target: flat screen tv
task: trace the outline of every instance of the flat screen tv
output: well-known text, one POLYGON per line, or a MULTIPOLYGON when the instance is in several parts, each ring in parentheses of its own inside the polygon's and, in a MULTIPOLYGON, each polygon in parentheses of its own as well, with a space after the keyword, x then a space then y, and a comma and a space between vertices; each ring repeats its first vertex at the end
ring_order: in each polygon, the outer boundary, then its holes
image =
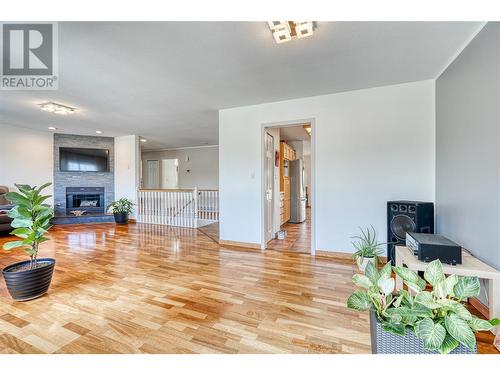
POLYGON ((69 172, 69 171, 80 172, 109 172, 109 150, 105 149, 79 148, 70 148, 60 147, 59 151, 60 171, 64 171, 69 172))

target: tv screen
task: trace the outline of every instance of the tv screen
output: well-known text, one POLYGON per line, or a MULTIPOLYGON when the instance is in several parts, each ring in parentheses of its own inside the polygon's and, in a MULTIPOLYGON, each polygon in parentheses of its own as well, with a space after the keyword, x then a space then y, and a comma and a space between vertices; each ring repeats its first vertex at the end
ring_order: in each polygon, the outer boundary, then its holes
POLYGON ((109 172, 109 167, 108 163, 109 157, 109 150, 105 149, 77 148, 65 148, 61 147, 59 149, 60 171, 92 172, 109 172))

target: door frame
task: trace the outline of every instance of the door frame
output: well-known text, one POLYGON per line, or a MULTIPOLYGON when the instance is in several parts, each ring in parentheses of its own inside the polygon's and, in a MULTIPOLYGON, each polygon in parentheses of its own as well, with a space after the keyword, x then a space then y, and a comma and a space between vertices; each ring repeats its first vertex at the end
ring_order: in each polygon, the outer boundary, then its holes
MULTIPOLYGON (((268 202, 266 198, 266 194, 264 193, 265 200, 264 203, 264 212, 265 210, 264 221, 265 219, 264 225, 265 229, 264 234, 265 235, 264 242, 268 243, 267 236, 267 225, 271 225, 272 231, 273 233, 276 219, 274 210, 275 198, 274 199, 275 191, 274 187, 275 179, 275 166, 274 147, 275 137, 270 134, 266 131, 264 135, 264 155, 266 152, 266 136, 270 137, 272 141, 272 149, 273 147, 272 157, 273 165, 271 177, 272 181, 272 185, 271 208, 271 215, 270 224, 268 221, 268 213, 266 209, 268 202)), ((266 182, 268 177, 267 170, 268 172, 268 165, 267 158, 265 155, 264 160, 264 189, 267 190, 266 182)))
MULTIPOLYGON (((261 124, 261 186, 260 190, 261 200, 261 250, 264 251, 267 247, 266 235, 265 216, 266 212, 265 207, 265 164, 266 160, 265 153, 265 135, 268 128, 279 128, 296 126, 305 123, 311 123, 311 192, 312 196, 311 203, 311 250, 310 255, 316 255, 316 244, 316 176, 316 118, 307 118, 305 119, 300 119, 277 122, 267 123, 261 124)), ((275 219, 273 213, 273 220, 277 220, 275 219)))

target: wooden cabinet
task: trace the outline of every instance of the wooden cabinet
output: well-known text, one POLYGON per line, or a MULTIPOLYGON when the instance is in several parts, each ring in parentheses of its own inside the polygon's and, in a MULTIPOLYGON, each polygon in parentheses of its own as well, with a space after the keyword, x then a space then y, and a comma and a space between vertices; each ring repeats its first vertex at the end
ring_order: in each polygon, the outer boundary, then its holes
POLYGON ((285 142, 283 140, 280 144, 280 190, 282 197, 280 204, 281 208, 281 224, 287 222, 290 218, 290 203, 291 201, 290 188, 289 165, 291 160, 295 160, 296 156, 295 150, 289 145, 285 142))

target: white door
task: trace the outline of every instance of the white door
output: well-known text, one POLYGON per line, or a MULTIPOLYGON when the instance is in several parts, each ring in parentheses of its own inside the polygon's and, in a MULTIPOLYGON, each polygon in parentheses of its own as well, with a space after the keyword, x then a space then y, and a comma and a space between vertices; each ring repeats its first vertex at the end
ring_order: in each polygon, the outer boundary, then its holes
POLYGON ((159 189, 160 187, 159 161, 157 160, 147 160, 146 163, 146 171, 145 188, 148 189, 159 189))
POLYGON ((178 159, 162 159, 161 162, 161 189, 178 189, 178 159))
POLYGON ((274 147, 274 139, 271 135, 266 132, 265 135, 265 228, 265 232, 266 242, 267 242, 274 238, 273 221, 273 213, 274 207, 273 203, 274 187, 274 166, 275 162, 274 147))

